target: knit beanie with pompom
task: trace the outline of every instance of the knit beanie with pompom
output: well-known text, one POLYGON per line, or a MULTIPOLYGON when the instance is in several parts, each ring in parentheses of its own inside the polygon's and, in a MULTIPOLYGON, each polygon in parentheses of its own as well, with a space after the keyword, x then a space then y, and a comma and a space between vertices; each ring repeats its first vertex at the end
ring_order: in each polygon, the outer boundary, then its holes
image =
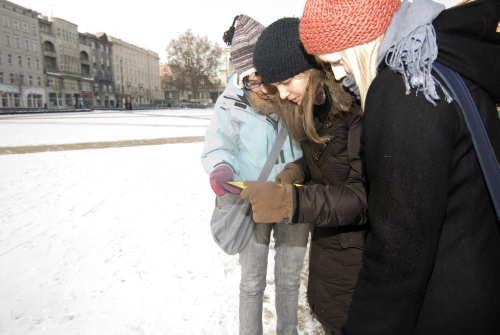
POLYGON ((224 34, 224 40, 228 46, 231 45, 230 54, 232 63, 236 73, 237 73, 237 79, 236 83, 239 88, 243 88, 243 78, 255 72, 253 61, 253 53, 257 40, 261 33, 265 28, 264 26, 252 18, 243 14, 236 17, 231 28, 224 34))
POLYGON ((314 55, 328 54, 336 52, 371 41, 383 34, 390 24, 393 16, 396 12, 401 4, 401 0, 307 0, 300 22, 300 38, 304 45, 307 52, 314 55))
POLYGON ((307 70, 318 66, 314 56, 307 54, 299 38, 299 26, 300 20, 297 18, 282 18, 269 25, 262 33, 259 38, 255 47, 254 54, 254 63, 258 73, 266 83, 276 83, 287 80, 307 70))

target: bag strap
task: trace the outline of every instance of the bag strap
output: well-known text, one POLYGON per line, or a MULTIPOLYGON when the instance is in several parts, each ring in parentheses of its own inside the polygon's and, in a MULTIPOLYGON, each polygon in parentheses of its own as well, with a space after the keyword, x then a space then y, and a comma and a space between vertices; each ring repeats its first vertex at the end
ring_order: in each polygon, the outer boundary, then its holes
POLYGON ((264 165, 262 170, 257 180, 260 181, 266 181, 276 161, 285 141, 288 134, 288 129, 283 122, 281 128, 276 138, 273 146, 267 160, 264 165))
POLYGON ((444 80, 462 109, 467 126, 472 135, 473 144, 483 172, 498 218, 500 219, 500 167, 479 114, 475 104, 472 99, 470 93, 462 79, 457 73, 446 66, 438 62, 434 62, 433 67, 444 80))

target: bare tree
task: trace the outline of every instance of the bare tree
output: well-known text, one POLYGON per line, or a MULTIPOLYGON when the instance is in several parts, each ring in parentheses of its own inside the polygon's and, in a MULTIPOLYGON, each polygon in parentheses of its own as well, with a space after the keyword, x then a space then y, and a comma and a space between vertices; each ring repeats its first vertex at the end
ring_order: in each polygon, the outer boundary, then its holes
POLYGON ((172 39, 166 49, 168 56, 168 60, 172 70, 173 76, 173 82, 180 96, 180 92, 189 89, 195 94, 201 85, 202 79, 219 76, 217 72, 222 63, 222 57, 224 53, 222 47, 209 41, 207 36, 201 37, 193 34, 190 28, 184 34, 179 34, 177 39, 172 39))

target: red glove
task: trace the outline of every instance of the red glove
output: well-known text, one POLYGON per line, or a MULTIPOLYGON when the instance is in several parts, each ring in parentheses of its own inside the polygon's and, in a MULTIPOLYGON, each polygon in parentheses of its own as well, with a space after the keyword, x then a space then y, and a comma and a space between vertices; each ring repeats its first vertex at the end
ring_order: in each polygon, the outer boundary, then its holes
POLYGON ((218 166, 210 175, 210 184, 212 188, 216 195, 222 196, 228 192, 231 193, 239 194, 241 190, 235 187, 229 186, 231 185, 224 183, 227 181, 231 181, 234 176, 234 172, 227 166, 218 166))

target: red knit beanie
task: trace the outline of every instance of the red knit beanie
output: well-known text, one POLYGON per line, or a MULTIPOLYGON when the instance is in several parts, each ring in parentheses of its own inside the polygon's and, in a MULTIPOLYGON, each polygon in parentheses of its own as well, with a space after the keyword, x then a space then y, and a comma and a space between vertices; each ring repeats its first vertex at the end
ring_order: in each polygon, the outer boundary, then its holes
POLYGON ((307 0, 304 10, 303 15, 300 20, 300 38, 307 52, 314 55, 334 53, 342 50, 368 42, 377 38, 387 29, 391 22, 393 16, 401 4, 401 0, 307 0))

